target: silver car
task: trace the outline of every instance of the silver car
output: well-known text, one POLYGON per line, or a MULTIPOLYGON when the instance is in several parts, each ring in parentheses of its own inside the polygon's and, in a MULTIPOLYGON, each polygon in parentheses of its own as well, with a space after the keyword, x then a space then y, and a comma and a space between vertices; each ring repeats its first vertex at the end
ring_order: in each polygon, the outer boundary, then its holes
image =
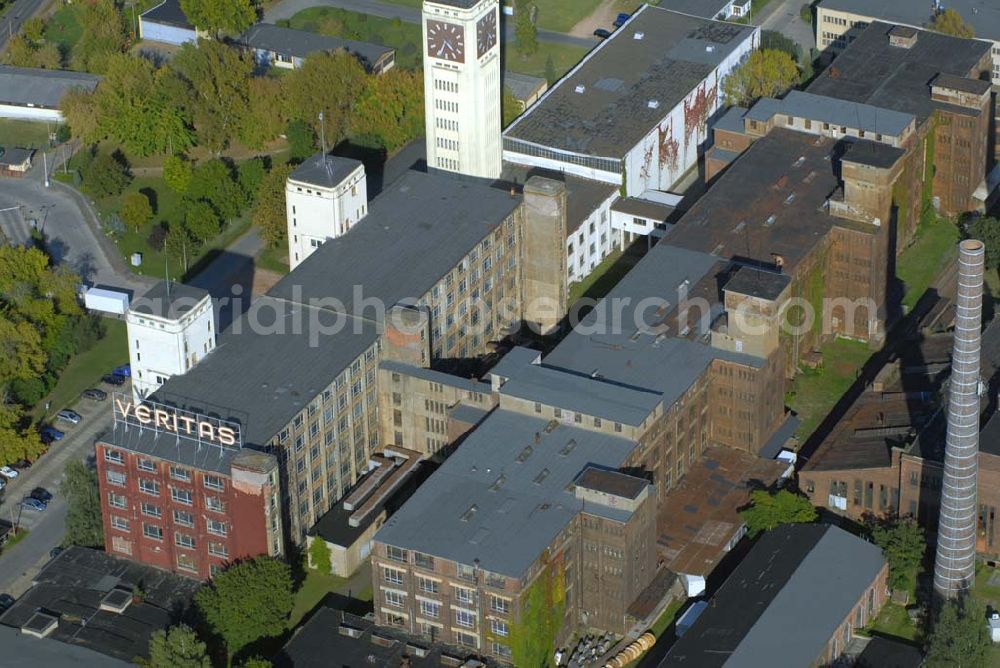
POLYGON ((61 421, 77 424, 82 420, 82 416, 73 410, 66 409, 58 412, 56 418, 61 421))

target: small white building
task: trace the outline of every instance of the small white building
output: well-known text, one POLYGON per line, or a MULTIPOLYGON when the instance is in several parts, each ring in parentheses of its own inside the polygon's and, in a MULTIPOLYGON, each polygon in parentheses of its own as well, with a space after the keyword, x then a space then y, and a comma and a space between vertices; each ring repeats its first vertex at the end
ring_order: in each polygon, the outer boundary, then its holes
POLYGON ((286 180, 286 210, 290 268, 294 269, 327 240, 338 237, 346 233, 367 214, 367 196, 366 177, 363 163, 357 160, 335 156, 321 154, 312 157, 297 167, 286 180))
POLYGON ((258 65, 265 68, 274 67, 286 69, 297 69, 310 54, 318 52, 345 52, 355 56, 362 65, 371 73, 380 74, 392 68, 395 63, 395 49, 387 46, 320 34, 262 23, 253 26, 240 36, 239 41, 244 47, 253 53, 255 61, 258 65))
POLYGON ((59 105, 63 96, 72 89, 93 91, 102 77, 90 74, 60 70, 0 66, 0 118, 11 118, 36 121, 63 122, 63 117, 59 105))
POLYGON ((180 283, 163 282, 158 284, 140 298, 133 300, 126 315, 129 351, 134 393, 136 402, 152 394, 172 376, 186 373, 216 346, 216 325, 212 299, 207 291, 180 283))
POLYGON ((750 16, 752 0, 662 0, 657 4, 662 8, 704 18, 726 20, 750 16))
POLYGON ((198 32, 195 26, 190 23, 186 15, 181 8, 179 0, 165 0, 159 4, 144 12, 139 17, 139 31, 141 39, 179 46, 188 42, 195 42, 198 37, 198 32))

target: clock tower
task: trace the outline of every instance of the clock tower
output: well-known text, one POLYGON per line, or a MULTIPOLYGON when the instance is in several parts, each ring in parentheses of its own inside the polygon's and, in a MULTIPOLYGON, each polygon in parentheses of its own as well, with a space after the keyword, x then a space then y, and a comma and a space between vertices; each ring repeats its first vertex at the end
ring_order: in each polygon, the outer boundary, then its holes
POLYGON ((501 167, 501 131, 500 22, 498 0, 425 0, 423 4, 424 69, 427 161, 429 167, 484 178, 498 178, 501 167))

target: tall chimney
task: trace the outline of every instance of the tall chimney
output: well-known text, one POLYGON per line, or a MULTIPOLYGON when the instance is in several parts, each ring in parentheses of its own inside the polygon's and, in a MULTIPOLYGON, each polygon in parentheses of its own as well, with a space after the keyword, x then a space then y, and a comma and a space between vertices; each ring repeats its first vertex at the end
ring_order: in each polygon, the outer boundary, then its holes
POLYGON ((981 317, 984 268, 984 243, 970 239, 959 243, 959 266, 956 313, 949 395, 948 418, 941 505, 934 573, 934 591, 943 599, 954 598, 970 588, 974 580, 976 544, 978 448, 979 442, 981 317))

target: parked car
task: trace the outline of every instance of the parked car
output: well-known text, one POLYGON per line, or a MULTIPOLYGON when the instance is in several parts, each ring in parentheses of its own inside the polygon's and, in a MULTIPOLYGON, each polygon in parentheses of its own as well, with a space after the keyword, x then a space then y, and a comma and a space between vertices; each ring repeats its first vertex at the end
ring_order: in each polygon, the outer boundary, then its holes
POLYGON ((50 558, 55 558, 64 551, 64 547, 56 546, 51 549, 49 553, 50 558))
POLYGON ((110 385, 119 386, 124 385, 127 379, 126 377, 118 374, 108 374, 102 377, 102 382, 110 385))
POLYGON ((593 35, 601 39, 606 39, 611 36, 611 32, 603 28, 599 28, 594 31, 593 35))
POLYGON ((131 377, 131 373, 130 364, 125 364, 114 369, 112 372, 113 375, 119 375, 127 378, 131 377))
POLYGON ((12 595, 5 593, 0 594, 0 611, 5 611, 11 607, 15 603, 15 599, 12 595))
POLYGON ((23 470, 31 468, 32 464, 33 463, 26 459, 21 459, 14 463, 11 467, 17 470, 23 470))
POLYGON ((81 393, 81 397, 96 401, 102 401, 106 400, 107 396, 107 392, 96 388, 92 388, 85 390, 81 393))
POLYGON ((11 479, 18 477, 18 471, 8 466, 2 466, 0 469, 0 475, 5 477, 11 479))
POLYGON ((49 443, 60 440, 64 437, 65 433, 51 426, 46 426, 40 432, 41 438, 43 442, 49 443))
POLYGON ((3 490, 6 486, 6 480, 2 478, 0 478, 0 490, 3 490))
POLYGON ((57 419, 74 424, 78 424, 82 420, 82 416, 73 410, 66 409, 58 412, 56 416, 57 419))
POLYGON ((40 512, 46 510, 47 504, 37 499, 27 497, 21 501, 21 506, 28 509, 38 511, 40 512))
POLYGON ((619 28, 632 16, 628 13, 618 13, 618 14, 613 24, 615 28, 619 28))
POLYGON ((41 487, 37 487, 30 493, 30 497, 38 500, 43 502, 47 504, 53 497, 52 493, 41 487))

